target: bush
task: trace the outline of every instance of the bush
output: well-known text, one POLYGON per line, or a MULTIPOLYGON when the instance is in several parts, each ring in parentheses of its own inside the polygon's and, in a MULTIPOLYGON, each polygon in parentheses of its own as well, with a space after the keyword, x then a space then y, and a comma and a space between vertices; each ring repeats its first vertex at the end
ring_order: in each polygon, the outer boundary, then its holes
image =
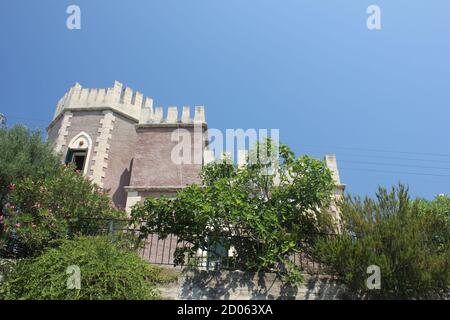
POLYGON ((410 201, 407 188, 401 185, 388 193, 385 189, 379 188, 376 200, 368 198, 362 200, 357 197, 346 197, 340 206, 342 220, 341 235, 334 239, 322 240, 317 244, 315 252, 319 259, 331 266, 353 292, 364 298, 396 299, 436 297, 445 296, 448 291, 450 283, 450 220, 443 209, 441 205, 423 200, 410 201), (381 272, 381 288, 369 290, 366 283, 368 277, 367 268, 371 265, 377 265, 381 272))
POLYGON ((68 238, 71 233, 84 234, 96 233, 100 229, 107 229, 108 219, 124 217, 124 212, 113 208, 108 195, 78 173, 74 172, 73 168, 60 165, 52 174, 43 179, 27 177, 20 180, 15 184, 11 186, 8 201, 3 208, 4 214, 0 221, 0 225, 3 225, 2 244, 0 242, 0 252, 3 257, 14 258, 21 258, 35 256, 52 243, 53 239, 68 238))
POLYGON ((160 298, 156 285, 167 280, 161 273, 161 269, 151 265, 139 257, 135 252, 124 249, 119 242, 111 242, 107 237, 79 237, 73 240, 61 240, 59 248, 50 248, 37 258, 20 260, 10 273, 5 275, 5 282, 0 288, 0 299, 27 299, 36 300, 40 299, 61 300, 95 300, 126 299, 135 300, 160 298), (73 275, 69 271, 71 266, 78 266, 80 271, 81 289, 68 289, 68 283, 73 275))

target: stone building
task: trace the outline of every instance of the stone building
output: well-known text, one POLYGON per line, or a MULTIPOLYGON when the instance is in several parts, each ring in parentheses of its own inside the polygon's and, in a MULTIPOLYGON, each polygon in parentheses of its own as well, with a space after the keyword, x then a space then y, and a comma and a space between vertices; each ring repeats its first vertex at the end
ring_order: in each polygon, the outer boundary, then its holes
MULTIPOLYGON (((211 152, 207 150, 208 141, 204 107, 196 106, 192 117, 189 107, 183 107, 179 118, 177 107, 169 107, 165 117, 162 106, 154 108, 152 99, 115 81, 113 88, 95 89, 83 88, 77 83, 59 100, 53 119, 47 128, 48 138, 64 162, 74 162, 80 171, 101 187, 108 190, 115 205, 128 210, 133 204, 148 196, 172 195, 188 184, 200 183, 199 173, 203 165, 212 160, 211 152), (189 135, 191 149, 190 156, 197 160, 186 163, 173 162, 172 153, 179 141, 176 136, 181 129, 189 135)), ((341 195, 345 186, 340 183, 336 159, 333 155, 327 155, 325 159, 327 164, 334 174, 338 187, 335 195, 341 195)))

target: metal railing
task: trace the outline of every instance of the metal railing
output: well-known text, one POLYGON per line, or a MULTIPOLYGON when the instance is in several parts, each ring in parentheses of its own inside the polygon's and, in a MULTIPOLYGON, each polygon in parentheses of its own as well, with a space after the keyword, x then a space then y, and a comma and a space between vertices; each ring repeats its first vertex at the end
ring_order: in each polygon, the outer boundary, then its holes
MULTIPOLYGON (((140 229, 141 225, 130 226, 129 220, 123 219, 108 219, 84 218, 79 220, 79 223, 73 223, 70 229, 72 235, 80 234, 89 235, 107 235, 127 240, 131 247, 132 245, 142 258, 153 264, 164 265, 177 265, 175 255, 178 251, 182 253, 188 249, 193 248, 193 244, 179 239, 176 235, 170 234, 163 238, 156 234, 149 234, 146 238, 142 238, 140 229)), ((231 237, 234 243, 248 242, 245 244, 253 246, 252 254, 248 257, 236 255, 236 250, 232 248, 227 248, 216 242, 211 244, 208 243, 203 250, 199 249, 194 251, 193 255, 184 255, 181 265, 208 269, 209 270, 233 270, 252 271, 247 262, 256 257, 263 248, 264 244, 248 238, 235 236, 225 235, 225 237, 231 237)), ((306 272, 315 275, 328 273, 329 269, 323 264, 315 260, 308 251, 310 251, 306 243, 298 243, 299 251, 290 256, 289 260, 306 272)), ((277 271, 281 266, 275 266, 268 267, 266 271, 277 271)))

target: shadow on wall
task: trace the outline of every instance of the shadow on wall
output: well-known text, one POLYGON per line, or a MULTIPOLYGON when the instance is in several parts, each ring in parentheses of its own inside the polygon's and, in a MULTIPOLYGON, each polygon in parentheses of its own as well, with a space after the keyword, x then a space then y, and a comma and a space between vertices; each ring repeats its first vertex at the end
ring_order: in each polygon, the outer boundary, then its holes
POLYGON ((118 187, 112 195, 112 200, 116 207, 123 209, 127 206, 126 205, 127 194, 124 188, 125 186, 129 186, 130 181, 131 177, 131 172, 134 158, 130 162, 129 168, 124 170, 120 176, 119 183, 118 187))
POLYGON ((344 285, 340 284, 335 280, 321 276, 316 276, 304 275, 305 279, 304 284, 297 287, 284 283, 273 273, 263 273, 235 271, 210 271, 195 269, 184 269, 178 279, 178 283, 169 288, 162 288, 163 295, 170 299, 206 300, 211 299, 218 299, 233 300, 237 299, 250 300, 289 300, 293 299, 304 300, 304 299, 311 300, 323 299, 327 300, 348 299, 344 285))

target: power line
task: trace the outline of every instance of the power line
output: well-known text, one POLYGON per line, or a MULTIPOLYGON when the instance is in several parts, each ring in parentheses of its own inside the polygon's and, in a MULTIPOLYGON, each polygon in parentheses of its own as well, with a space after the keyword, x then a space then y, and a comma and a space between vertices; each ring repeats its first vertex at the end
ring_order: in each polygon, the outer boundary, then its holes
POLYGON ((395 163, 391 164, 387 163, 371 162, 360 161, 344 160, 339 159, 338 162, 341 163, 349 163, 364 164, 373 165, 390 166, 407 167, 416 168, 433 169, 446 170, 450 170, 450 167, 444 167, 424 166, 417 165, 401 164, 397 164, 395 163))
POLYGON ((450 157, 450 154, 436 153, 415 152, 411 151, 399 151, 395 150, 379 149, 364 148, 356 147, 333 146, 329 146, 307 145, 303 144, 302 146, 312 147, 325 148, 340 149, 355 150, 373 152, 394 153, 404 154, 425 155, 443 157, 450 157))
POLYGON ((52 121, 47 119, 48 120, 34 118, 30 118, 22 117, 12 116, 8 115, 8 118, 11 119, 23 120, 30 121, 35 121, 49 123, 52 121))
MULTIPOLYGON (((450 160, 442 160, 430 159, 416 158, 396 157, 386 156, 363 154, 358 154, 343 152, 339 152, 341 153, 334 153, 338 155, 343 154, 349 156, 366 158, 387 159, 395 160, 416 161, 426 162, 445 163, 450 163, 450 160)), ((311 149, 309 150, 313 150, 317 152, 325 153, 323 149, 311 149)), ((338 161, 339 163, 339 158, 338 161)))
POLYGON ((343 168, 343 170, 358 171, 362 171, 378 173, 398 174, 416 175, 425 176, 443 177, 450 178, 450 175, 438 174, 423 173, 411 172, 407 172, 378 170, 369 169, 357 168, 353 168, 341 167, 339 168, 340 172, 343 168))

